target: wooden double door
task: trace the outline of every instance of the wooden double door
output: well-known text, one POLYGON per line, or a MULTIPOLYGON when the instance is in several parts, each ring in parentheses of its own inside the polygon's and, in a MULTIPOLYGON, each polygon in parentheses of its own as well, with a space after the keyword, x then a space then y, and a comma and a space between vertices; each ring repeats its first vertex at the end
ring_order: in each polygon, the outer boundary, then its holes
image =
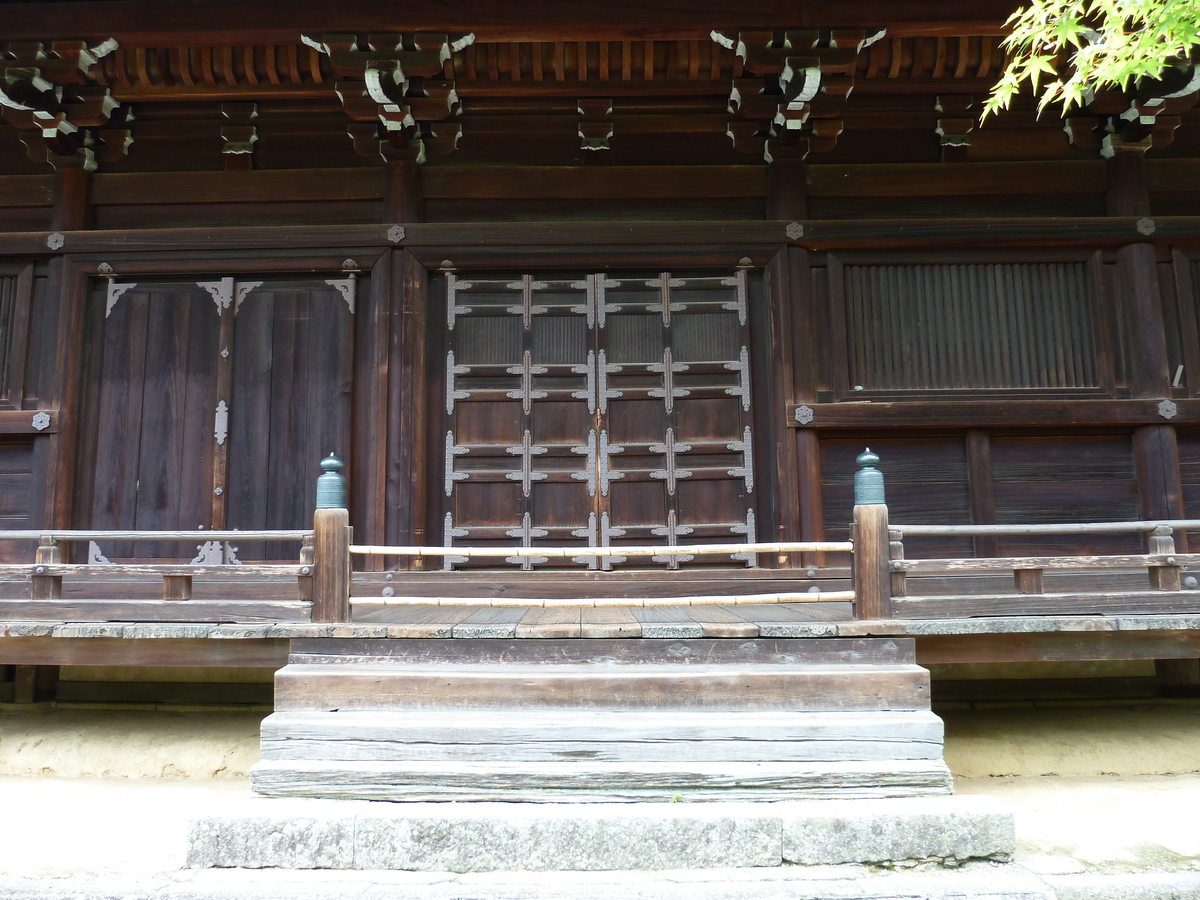
MULTIPOLYGON (((614 565, 753 564, 749 555, 625 558, 618 551, 622 544, 734 543, 755 540, 753 449, 745 271, 688 277, 666 272, 627 277, 594 274, 560 277, 447 275, 443 513, 443 538, 447 544, 547 546, 614 546, 614 555, 596 560, 507 559, 512 566, 578 565, 608 569, 614 565)), ((455 556, 446 565, 461 566, 469 561, 455 556)))
MULTIPOLYGON (((81 526, 99 529, 192 530, 225 529, 310 528, 320 458, 333 451, 343 458, 349 453, 354 279, 222 278, 98 282, 89 303, 85 373, 85 422, 77 516, 81 526)), ((196 554, 195 543, 137 547, 137 554, 184 558, 196 554)), ((241 559, 294 554, 294 546, 239 545, 241 559)), ((108 556, 131 557, 135 550, 128 543, 104 546, 108 556)))

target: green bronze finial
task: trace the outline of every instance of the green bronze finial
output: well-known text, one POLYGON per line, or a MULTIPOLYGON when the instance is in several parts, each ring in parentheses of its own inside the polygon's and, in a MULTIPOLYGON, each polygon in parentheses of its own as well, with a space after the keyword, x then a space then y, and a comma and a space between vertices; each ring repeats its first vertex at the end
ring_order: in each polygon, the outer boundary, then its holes
POLYGON ((339 509, 346 508, 347 490, 345 476, 339 473, 345 466, 332 452, 327 458, 323 459, 320 464, 324 472, 317 480, 316 503, 316 509, 339 509))
POLYGON ((874 467, 881 461, 879 457, 867 448, 855 459, 861 469, 854 475, 854 489, 855 505, 881 505, 885 503, 883 473, 874 467))

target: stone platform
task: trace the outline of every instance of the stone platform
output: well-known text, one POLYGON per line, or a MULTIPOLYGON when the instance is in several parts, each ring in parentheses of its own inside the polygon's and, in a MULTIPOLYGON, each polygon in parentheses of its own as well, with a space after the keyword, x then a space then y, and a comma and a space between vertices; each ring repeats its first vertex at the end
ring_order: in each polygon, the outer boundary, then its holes
POLYGON ((710 869, 863 863, 890 864, 930 859, 953 867, 972 859, 1008 860, 1015 847, 1013 816, 989 798, 976 796, 869 800, 762 803, 552 804, 489 803, 449 804, 279 799, 261 799, 241 804, 235 814, 213 813, 190 823, 187 863, 188 867, 400 870, 445 872, 710 869))

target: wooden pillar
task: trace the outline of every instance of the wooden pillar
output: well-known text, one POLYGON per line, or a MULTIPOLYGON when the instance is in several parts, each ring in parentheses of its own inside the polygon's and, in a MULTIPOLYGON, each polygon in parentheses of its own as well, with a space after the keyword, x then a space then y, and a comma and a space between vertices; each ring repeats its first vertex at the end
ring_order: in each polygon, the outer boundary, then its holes
POLYGON ((312 599, 312 622, 350 622, 350 556, 349 552, 350 534, 348 510, 342 508, 316 509, 314 516, 314 527, 312 599))
MULTIPOLYGON (((1137 240, 1119 248, 1116 254, 1116 297, 1126 335, 1128 376, 1132 397, 1145 399, 1168 398, 1172 394, 1155 245, 1137 240)), ((1168 423, 1138 427, 1132 434, 1133 453, 1138 486, 1139 512, 1143 519, 1183 518, 1183 506, 1177 441, 1174 426, 1168 423)), ((1151 211, 1143 153, 1135 149, 1118 150, 1109 162, 1109 186, 1106 199, 1108 214, 1114 216, 1148 216, 1151 211)))
POLYGON ((855 600, 855 617, 859 619, 883 619, 892 617, 890 551, 890 538, 888 526, 888 509, 886 504, 858 504, 854 508, 854 557, 853 564, 855 600))
POLYGON ((766 218, 776 220, 802 220, 808 217, 807 202, 806 163, 802 158, 784 157, 772 161, 768 166, 768 182, 766 204, 766 218))
POLYGON ((387 163, 384 196, 384 218, 386 222, 393 223, 420 222, 423 218, 423 199, 421 191, 421 167, 415 162, 404 161, 387 163))

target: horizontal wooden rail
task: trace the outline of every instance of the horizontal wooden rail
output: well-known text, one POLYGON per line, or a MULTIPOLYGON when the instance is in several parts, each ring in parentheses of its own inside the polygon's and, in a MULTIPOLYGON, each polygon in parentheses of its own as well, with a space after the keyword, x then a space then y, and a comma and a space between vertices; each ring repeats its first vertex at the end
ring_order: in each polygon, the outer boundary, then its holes
POLYGON ((854 591, 839 591, 823 592, 813 591, 763 594, 691 596, 644 598, 529 598, 403 597, 356 597, 352 599, 353 605, 416 606, 474 606, 496 608, 639 608, 738 605, 766 605, 803 602, 852 602, 855 598, 854 591))
POLYGON ((39 541, 43 539, 66 542, 97 541, 199 541, 304 541, 313 535, 312 530, 212 531, 128 531, 106 530, 0 530, 0 541, 39 541))
POLYGON ((471 558, 499 558, 511 556, 526 558, 542 556, 553 558, 637 556, 756 553, 831 552, 853 552, 852 542, 788 542, 778 543, 687 545, 670 546, 572 547, 444 547, 350 545, 350 554, 393 556, 459 556, 471 558))
POLYGON ((1153 532, 1159 528, 1184 531, 1200 530, 1200 520, 1160 520, 1154 521, 1082 523, 991 525, 974 524, 966 525, 908 525, 889 523, 889 530, 906 536, 1049 535, 1146 533, 1153 532))
POLYGON ((27 577, 37 576, 98 578, 127 577, 201 577, 219 575, 235 575, 243 577, 283 576, 294 577, 312 575, 311 566, 292 564, 233 564, 211 565, 168 564, 68 564, 8 564, 0 565, 0 580, 6 576, 27 577))
POLYGON ((1136 569, 1154 566, 1183 566, 1200 564, 1200 554, 1180 554, 1166 555, 1145 554, 1139 555, 982 558, 926 559, 916 560, 893 560, 890 566, 894 570, 916 575, 981 573, 997 571, 1006 572, 1016 569, 1049 569, 1066 570, 1089 569, 1136 569))

